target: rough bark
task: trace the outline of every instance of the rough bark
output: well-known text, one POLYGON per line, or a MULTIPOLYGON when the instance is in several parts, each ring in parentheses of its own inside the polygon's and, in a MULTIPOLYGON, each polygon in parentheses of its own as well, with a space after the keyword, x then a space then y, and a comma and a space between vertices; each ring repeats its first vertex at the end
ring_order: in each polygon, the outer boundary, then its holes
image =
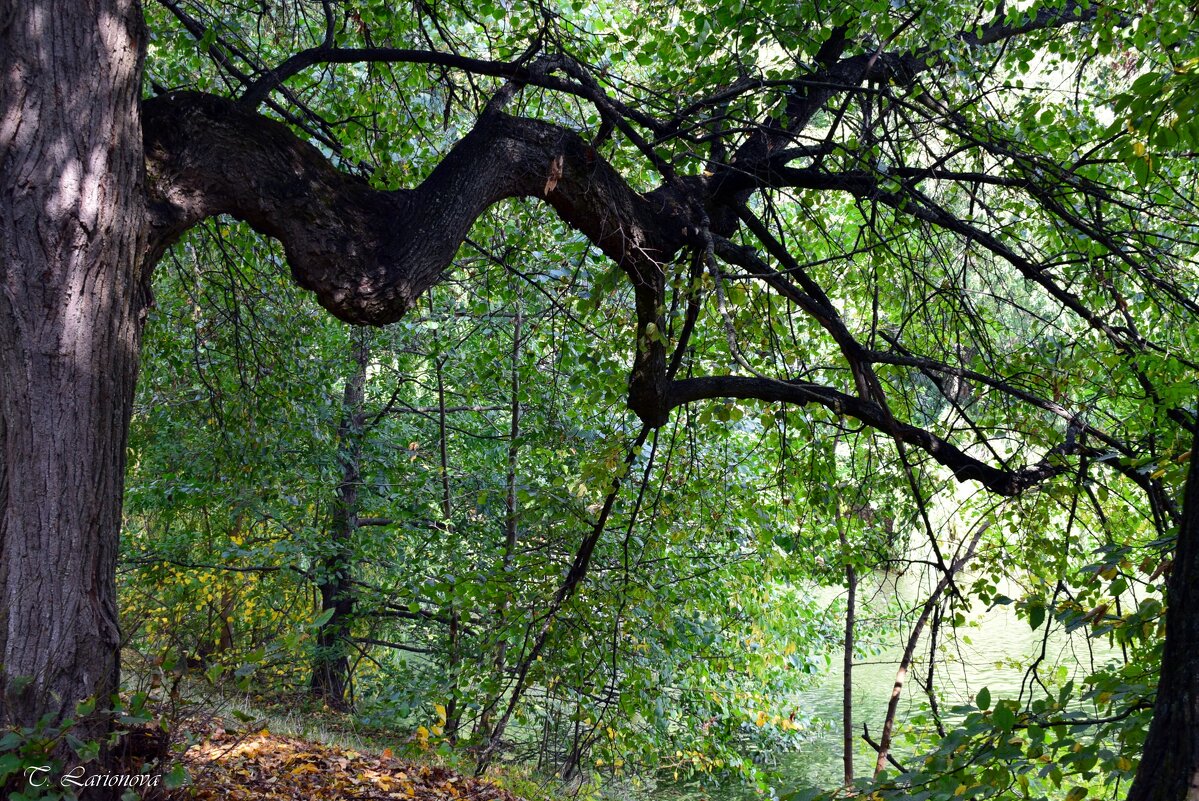
MULTIPOLYGON (((139 107, 142 52, 141 12, 135 0, 53 3, 48 0, 0 0, 0 279, 0 477, 0 725, 32 726, 45 715, 61 720, 84 698, 96 697, 103 708, 117 688, 119 635, 115 591, 115 559, 120 521, 126 444, 145 303, 143 154, 139 107)), ((86 741, 106 731, 103 717, 82 722, 74 733, 86 741)))
POLYGON ((661 308, 665 287, 664 266, 679 249, 700 235, 680 194, 665 189, 645 195, 636 192, 578 134, 547 122, 510 116, 492 107, 416 189, 374 190, 364 180, 338 172, 316 149, 295 137, 287 128, 228 100, 196 93, 177 93, 149 100, 145 106, 146 149, 155 216, 151 255, 158 255, 185 230, 203 218, 225 212, 282 241, 296 282, 315 293, 323 307, 347 322, 380 325, 397 320, 442 277, 474 222, 490 205, 512 197, 542 198, 626 271, 637 293, 638 341, 630 385, 630 407, 659 426, 667 419, 664 345, 645 333, 650 323, 665 331, 661 308))
POLYGON ((1199 435, 1197 431, 1192 447, 1189 472, 1184 492, 1183 512, 1172 569, 1167 584, 1166 635, 1152 721, 1128 801, 1193 801, 1199 800, 1199 611, 1199 457, 1199 435))
MULTIPOLYGON (((540 198, 625 270, 636 292, 637 332, 627 404, 651 428, 664 425, 673 407, 704 398, 731 397, 816 404, 852 416, 930 454, 963 481, 977 480, 996 493, 1014 496, 1068 469, 1064 460, 1049 459, 1023 468, 1001 469, 978 459, 929 431, 897 421, 871 397, 847 394, 830 387, 739 376, 718 376, 669 381, 663 332, 667 266, 681 249, 715 247, 715 254, 756 274, 810 314, 813 307, 787 291, 781 276, 746 249, 708 232, 732 231, 741 212, 720 205, 736 175, 758 187, 757 171, 739 155, 738 164, 709 176, 675 177, 649 193, 638 193, 589 145, 573 132, 548 122, 506 115, 495 102, 425 180, 414 189, 376 190, 359 178, 338 172, 321 154, 282 126, 233 101, 196 93, 174 93, 146 102, 146 149, 155 222, 150 252, 155 257, 187 228, 209 215, 225 213, 247 221, 257 230, 282 241, 295 278, 335 315, 350 322, 380 325, 400 318, 426 289, 440 281, 473 223, 490 205, 511 197, 540 198)), ((839 341, 847 355, 868 366, 863 348, 843 330, 839 341)), ((929 221, 954 231, 951 219, 929 221)))

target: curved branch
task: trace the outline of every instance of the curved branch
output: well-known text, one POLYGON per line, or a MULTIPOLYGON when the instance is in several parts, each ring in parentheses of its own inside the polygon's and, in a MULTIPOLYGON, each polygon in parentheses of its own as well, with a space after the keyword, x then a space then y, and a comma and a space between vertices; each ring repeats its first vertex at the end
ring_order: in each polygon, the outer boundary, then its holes
POLYGON ((670 409, 699 399, 734 398, 789 403, 800 405, 816 404, 859 421, 903 443, 920 449, 951 471, 957 481, 977 480, 995 494, 1011 497, 1071 469, 1062 456, 1087 450, 1075 445, 1058 447, 1038 463, 1014 470, 998 468, 969 455, 951 443, 924 429, 895 420, 879 405, 825 386, 808 382, 775 380, 736 376, 711 376, 673 381, 667 396, 670 409))
POLYGON ((549 202, 561 218, 582 232, 631 276, 635 287, 661 284, 661 265, 686 243, 686 208, 667 189, 641 196, 577 134, 550 123, 489 112, 447 155, 423 183, 412 189, 376 190, 362 179, 337 171, 317 149, 300 140, 285 127, 228 100, 198 93, 177 93, 148 100, 143 107, 147 165, 153 221, 149 255, 155 259, 188 228, 210 215, 229 214, 282 242, 296 281, 316 294, 322 306, 347 322, 380 325, 397 320, 444 273, 476 219, 491 205, 509 197, 537 197, 549 202))

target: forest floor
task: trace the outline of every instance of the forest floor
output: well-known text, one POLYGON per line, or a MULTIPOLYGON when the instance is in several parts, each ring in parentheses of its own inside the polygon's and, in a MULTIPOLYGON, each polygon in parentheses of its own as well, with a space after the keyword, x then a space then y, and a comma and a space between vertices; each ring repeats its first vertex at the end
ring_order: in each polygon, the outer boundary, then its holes
POLYGON ((356 801, 409 801, 522 801, 516 796, 484 780, 469 778, 444 767, 418 763, 394 757, 388 749, 374 754, 272 733, 265 729, 249 735, 227 733, 217 728, 182 757, 193 781, 183 796, 204 801, 291 801, 295 799, 352 799, 356 801))

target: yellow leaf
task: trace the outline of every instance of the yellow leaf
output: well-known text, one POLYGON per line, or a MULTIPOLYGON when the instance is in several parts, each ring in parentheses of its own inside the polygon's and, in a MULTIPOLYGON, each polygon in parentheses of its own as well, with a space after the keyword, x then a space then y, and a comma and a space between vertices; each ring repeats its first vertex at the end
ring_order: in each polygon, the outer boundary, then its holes
POLYGON ((435 704, 435 710, 439 718, 439 725, 444 726, 447 720, 447 711, 445 706, 441 704, 435 704))

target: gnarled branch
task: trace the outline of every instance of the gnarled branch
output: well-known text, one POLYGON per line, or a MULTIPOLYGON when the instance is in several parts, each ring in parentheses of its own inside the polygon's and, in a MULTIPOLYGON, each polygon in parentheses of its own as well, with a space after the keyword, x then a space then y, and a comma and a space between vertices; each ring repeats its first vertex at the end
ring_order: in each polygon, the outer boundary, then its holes
POLYGON ((362 179, 337 171, 317 149, 298 139, 284 126, 222 98, 196 93, 178 93, 147 100, 144 111, 146 146, 154 222, 151 248, 155 257, 189 227, 209 216, 228 213, 283 243, 295 280, 315 293, 323 306, 347 322, 380 325, 396 320, 445 272, 473 223, 491 204, 513 197, 541 197, 628 272, 636 286, 655 281, 660 266, 685 243, 687 223, 682 206, 668 192, 658 191, 651 197, 637 193, 581 138, 562 126, 490 112, 445 157, 428 178, 414 189, 377 190, 362 179))

